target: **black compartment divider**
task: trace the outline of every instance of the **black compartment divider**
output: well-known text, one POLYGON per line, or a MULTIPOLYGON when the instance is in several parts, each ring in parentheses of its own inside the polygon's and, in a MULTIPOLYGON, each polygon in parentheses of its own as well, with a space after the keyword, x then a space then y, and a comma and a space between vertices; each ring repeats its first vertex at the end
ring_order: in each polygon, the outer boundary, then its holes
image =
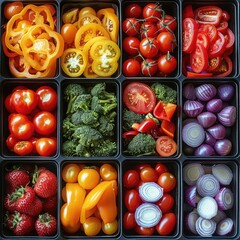
MULTIPOLYGON (((2 44, 0 44, 1 57, 0 62, 0 194, 0 240, 27 239, 31 240, 44 239, 60 240, 65 239, 170 239, 188 240, 205 239, 198 236, 192 235, 186 230, 185 215, 188 210, 184 198, 184 192, 186 185, 183 181, 183 167, 188 163, 200 163, 204 165, 211 165, 223 163, 229 166, 232 170, 234 175, 231 187, 234 192, 235 203, 233 209, 227 213, 234 221, 234 229, 232 233, 226 236, 215 236, 211 238, 218 240, 240 240, 240 145, 240 88, 239 84, 240 78, 240 9, 240 0, 216 0, 212 1, 202 0, 198 1, 182 0, 168 0, 158 1, 168 13, 175 16, 178 22, 176 33, 178 44, 173 54, 177 58, 178 66, 174 73, 170 76, 166 77, 125 77, 122 72, 122 64, 126 57, 122 45, 124 34, 122 30, 122 22, 125 17, 124 10, 128 4, 136 2, 142 6, 153 1, 149 0, 140 0, 136 1, 126 0, 70 0, 56 0, 52 1, 42 0, 21 0, 25 6, 29 3, 39 5, 47 3, 53 4, 56 10, 57 22, 57 31, 60 32, 63 12, 73 7, 82 7, 89 6, 98 9, 105 7, 113 7, 116 11, 120 21, 118 43, 121 50, 121 55, 117 72, 111 77, 107 78, 87 79, 82 76, 78 78, 71 78, 65 75, 61 69, 59 59, 57 63, 56 77, 44 79, 18 79, 11 76, 8 66, 8 58, 4 55, 2 44), (99 166, 106 162, 114 165, 118 172, 118 194, 117 198, 118 208, 118 230, 114 235, 110 236, 103 234, 93 237, 87 237, 82 234, 66 234, 61 226, 60 211, 62 204, 61 190, 64 184, 60 174, 66 163, 81 163, 99 166), (145 156, 141 157, 127 156, 124 152, 122 136, 122 129, 123 91, 126 84, 133 81, 142 82, 148 84, 159 82, 171 86, 177 90, 177 100, 178 110, 175 114, 176 134, 175 139, 178 145, 177 153, 173 156, 165 158, 158 156, 145 156), (117 151, 115 155, 110 157, 70 157, 62 155, 62 121, 65 115, 66 106, 63 97, 63 88, 69 83, 79 83, 88 86, 105 81, 108 89, 115 92, 117 97, 117 126, 116 131, 117 151), (58 227, 56 235, 49 237, 27 236, 22 237, 10 235, 4 228, 4 204, 5 184, 4 175, 6 166, 20 163, 37 164, 48 167, 56 173, 58 178, 58 196, 57 215, 58 227), (235 87, 234 104, 237 108, 237 116, 236 123, 231 135, 233 142, 233 149, 230 155, 225 157, 218 156, 204 157, 189 156, 184 153, 182 139, 182 123, 184 118, 182 109, 184 101, 182 94, 183 85, 190 82, 195 84, 212 83, 217 86, 223 83, 232 83, 235 87), (161 236, 156 234, 151 236, 140 236, 131 231, 123 230, 123 216, 125 211, 122 179, 125 171, 139 163, 147 163, 154 165, 159 162, 164 163, 170 168, 177 178, 177 186, 173 193, 176 200, 174 210, 177 216, 177 225, 173 233, 168 236, 161 236), (216 5, 230 13, 230 27, 234 33, 235 37, 234 53, 230 56, 233 63, 233 71, 228 77, 220 78, 187 78, 182 72, 182 10, 186 4, 192 4, 193 8, 208 5, 216 5), (53 87, 58 92, 57 119, 57 152, 55 156, 50 157, 30 156, 20 157, 7 150, 5 141, 8 134, 8 114, 4 106, 4 100, 14 87, 23 85, 33 89, 46 85, 53 87)), ((0 20, 1 26, 7 23, 3 13, 5 5, 14 0, 0 0, 0 20)), ((0 30, 1 37, 4 30, 3 26, 0 30)))

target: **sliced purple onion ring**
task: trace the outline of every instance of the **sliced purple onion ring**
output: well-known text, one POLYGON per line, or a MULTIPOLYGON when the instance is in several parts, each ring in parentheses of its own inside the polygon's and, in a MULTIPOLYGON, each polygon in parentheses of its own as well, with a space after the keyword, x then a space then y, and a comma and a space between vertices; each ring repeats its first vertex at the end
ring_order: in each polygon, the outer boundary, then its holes
POLYGON ((196 186, 188 186, 186 189, 185 193, 185 197, 186 201, 190 206, 195 207, 196 207, 196 186))
POLYGON ((217 164, 212 166, 212 173, 215 177, 220 183, 220 184, 225 185, 229 185, 231 182, 233 178, 233 173, 232 171, 227 165, 223 164, 217 164))
POLYGON ((218 209, 217 215, 213 218, 211 219, 214 220, 216 223, 217 224, 228 216, 226 214, 224 211, 218 209))
POLYGON ((187 185, 192 185, 196 184, 197 181, 200 176, 204 175, 204 170, 201 164, 197 163, 190 163, 186 165, 185 165, 183 169, 183 179, 187 185))
POLYGON ((161 197, 162 199, 163 193, 163 188, 160 187, 157 183, 153 182, 145 182, 147 183, 143 183, 139 188, 139 194, 141 198, 144 202, 157 202, 161 197))
POLYGON ((227 210, 232 208, 234 203, 234 197, 232 191, 228 188, 224 187, 220 189, 218 193, 215 197, 215 199, 217 203, 220 210, 227 210))
POLYGON ((232 219, 230 218, 226 218, 224 219, 218 223, 216 233, 221 236, 224 236, 230 233, 231 233, 231 232, 233 229, 234 224, 232 219))
POLYGON ((195 224, 197 220, 199 217, 199 216, 196 210, 193 210, 193 211, 187 214, 186 217, 185 222, 186 220, 186 225, 188 230, 194 234, 197 234, 195 224))
POLYGON ((197 220, 195 226, 196 224, 196 230, 199 235, 203 237, 212 237, 212 234, 215 232, 216 228, 216 223, 212 220, 205 219, 201 217, 200 216, 197 220))
POLYGON ((218 205, 214 198, 207 196, 205 197, 203 197, 199 202, 197 206, 197 211, 200 217, 207 219, 211 219, 217 215, 218 207, 218 205))

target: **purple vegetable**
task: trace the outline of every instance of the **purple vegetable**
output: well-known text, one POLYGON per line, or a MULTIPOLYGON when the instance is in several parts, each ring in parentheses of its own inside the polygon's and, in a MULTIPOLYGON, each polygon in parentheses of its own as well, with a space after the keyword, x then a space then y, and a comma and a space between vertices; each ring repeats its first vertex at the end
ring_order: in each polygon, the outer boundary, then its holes
POLYGON ((215 96, 217 92, 217 90, 214 85, 210 84, 203 84, 195 88, 195 93, 198 99, 204 101, 208 101, 215 97, 215 96))
POLYGON ((193 186, 189 186, 186 188, 185 195, 186 202, 191 206, 194 207, 196 207, 196 187, 195 185, 193 186))
POLYGON ((215 98, 211 100, 206 104, 206 107, 207 111, 214 113, 217 113, 222 110, 223 104, 222 100, 221 99, 217 99, 215 98))
POLYGON ((211 174, 204 174, 206 175, 202 175, 197 181, 197 183, 196 185, 198 194, 203 197, 207 196, 214 197, 215 197, 218 192, 219 192, 220 186, 220 185, 217 179, 211 174))
POLYGON ((225 185, 229 185, 231 182, 233 178, 233 173, 232 171, 227 165, 223 164, 217 164, 212 166, 212 173, 215 177, 220 183, 220 184, 225 185))
POLYGON ((217 225, 220 221, 221 221, 227 217, 225 212, 221 210, 218 209, 217 215, 212 219, 212 220, 216 222, 217 225))
POLYGON ((147 228, 156 226, 162 217, 162 213, 160 209, 156 204, 148 203, 143 203, 136 209, 135 214, 135 219, 137 224, 142 227, 147 228))
POLYGON ((205 143, 210 145, 213 146, 215 145, 216 141, 216 140, 210 133, 206 132, 205 139, 205 143))
POLYGON ((196 147, 200 146, 203 142, 205 138, 205 132, 203 128, 200 124, 192 122, 193 123, 189 123, 184 126, 182 132, 182 136, 183 142, 185 142, 188 146, 192 147, 196 147))
POLYGON ((221 124, 216 124, 212 126, 207 129, 207 130, 214 138, 218 140, 220 139, 224 139, 226 135, 226 128, 221 124))
POLYGON ((231 151, 232 147, 232 144, 230 140, 226 139, 221 139, 223 140, 217 140, 214 146, 215 151, 219 154, 219 155, 224 156, 228 155, 231 151))
POLYGON ((217 203, 215 199, 209 196, 205 196, 207 197, 203 197, 199 202, 197 206, 197 211, 199 215, 200 216, 206 219, 210 219, 216 216, 217 215, 218 207, 217 203))
POLYGON ((196 210, 195 210, 191 212, 186 215, 186 225, 189 231, 193 233, 193 234, 197 234, 195 224, 197 220, 199 217, 199 216, 196 210))
POLYGON ((227 210, 232 208, 234 203, 234 199, 232 191, 228 188, 224 187, 220 189, 218 193, 215 197, 215 199, 217 203, 220 210, 227 210))
POLYGON ((205 128, 211 127, 216 121, 217 119, 216 115, 210 112, 203 112, 197 116, 197 121, 198 119, 199 124, 205 128))
POLYGON ((189 117, 195 117, 199 115, 203 110, 204 107, 203 104, 198 101, 192 100, 187 100, 184 104, 183 109, 184 113, 189 117))
POLYGON ((141 198, 144 202, 157 202, 163 195, 163 190, 157 183, 153 182, 144 182, 139 188, 139 194, 141 198))
POLYGON ((187 83, 189 84, 184 85, 183 90, 183 95, 186 99, 191 100, 197 99, 196 98, 194 85, 191 83, 187 83))
POLYGON ((208 144, 203 144, 201 145, 195 150, 194 155, 197 156, 211 156, 215 154, 215 152, 212 146, 208 144))
POLYGON ((196 122, 198 122, 196 118, 186 118, 183 122, 183 126, 184 126, 189 123, 192 122, 198 123, 196 122))
POLYGON ((219 97, 224 101, 228 101, 231 100, 234 95, 235 91, 234 87, 230 84, 223 84, 219 86, 217 90, 218 92, 219 97))
POLYGON ((203 237, 212 237, 212 234, 215 232, 216 228, 216 223, 212 220, 205 219, 201 217, 200 216, 197 220, 195 226, 196 224, 196 230, 199 235, 203 237))
POLYGON ((233 229, 233 220, 230 218, 226 218, 224 219, 220 222, 218 223, 216 233, 221 236, 224 236, 230 233, 231 233, 231 232, 233 229))
POLYGON ((201 164, 197 163, 189 163, 183 167, 183 179, 187 185, 192 185, 196 184, 197 181, 200 176, 204 175, 204 170, 201 164))
POLYGON ((230 127, 228 126, 233 126, 236 120, 236 115, 237 115, 236 111, 236 107, 234 106, 228 106, 224 108, 217 114, 219 122, 223 124, 225 126, 230 127))

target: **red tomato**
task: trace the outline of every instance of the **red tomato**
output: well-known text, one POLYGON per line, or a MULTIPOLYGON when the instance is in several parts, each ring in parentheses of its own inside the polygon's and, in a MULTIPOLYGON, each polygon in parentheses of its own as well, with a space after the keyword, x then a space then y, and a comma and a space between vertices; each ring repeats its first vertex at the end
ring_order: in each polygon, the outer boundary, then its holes
POLYGON ((123 62, 122 70, 123 68, 123 74, 128 77, 131 77, 138 76, 141 71, 141 66, 139 62, 137 60, 133 59, 128 59, 123 62))
POLYGON ((135 214, 130 212, 126 212, 123 217, 123 227, 125 230, 129 230, 135 228, 137 225, 135 218, 135 214))
POLYGON ((163 157, 167 157, 171 156, 176 153, 177 149, 177 145, 175 141, 171 138, 167 136, 161 136, 157 139, 156 144, 156 149, 159 155, 163 157))
POLYGON ((159 223, 157 224, 156 229, 159 235, 164 236, 168 235, 173 231, 175 227, 177 222, 176 215, 173 213, 167 213, 163 215, 159 223))
POLYGON ((144 76, 150 77, 156 74, 158 69, 158 64, 156 60, 150 59, 149 60, 148 58, 144 60, 141 64, 141 71, 144 76))
POLYGON ((164 172, 166 173, 162 173, 159 177, 157 183, 163 188, 165 193, 172 191, 175 188, 176 184, 176 180, 175 176, 172 173, 168 172, 164 172))
POLYGON ((224 36, 221 32, 218 32, 218 37, 215 42, 212 43, 209 48, 208 53, 209 58, 212 58, 220 56, 223 54, 226 48, 227 43, 224 36))
POLYGON ((21 142, 17 142, 14 146, 14 151, 17 155, 24 156, 28 155, 32 152, 33 148, 33 146, 31 142, 29 141, 19 141, 21 142))
POLYGON ((23 3, 18 1, 14 1, 16 2, 11 2, 5 5, 4 8, 4 17, 8 20, 13 16, 21 12, 23 8, 23 3))
POLYGON ((217 27, 217 30, 223 34, 226 34, 228 29, 228 22, 226 21, 221 21, 217 27))
POLYGON ((173 197, 172 195, 168 193, 164 193, 161 199, 156 203, 160 208, 163 214, 164 213, 169 212, 172 208, 174 206, 174 202, 175 202, 173 197))
POLYGON ((168 172, 168 168, 165 164, 161 163, 157 163, 155 167, 155 169, 158 173, 160 175, 165 172, 168 172))
POLYGON ((160 4, 156 3, 150 3, 146 5, 145 6, 143 9, 143 16, 147 21, 156 22, 159 20, 162 14, 162 9, 160 4))
POLYGON ((135 169, 139 174, 141 170, 146 167, 151 167, 151 165, 146 163, 140 163, 142 164, 138 164, 135 168, 135 169))
POLYGON ((155 94, 151 88, 147 85, 143 83, 137 82, 132 82, 127 85, 124 90, 123 95, 123 101, 127 108, 131 111, 141 114, 146 114, 152 111, 154 108, 156 104, 156 98, 155 94))
POLYGON ((224 36, 227 44, 226 45, 226 49, 224 50, 228 50, 232 48, 234 44, 235 40, 235 37, 233 33, 229 27, 227 30, 227 34, 224 36))
POLYGON ((42 135, 49 135, 53 133, 55 131, 56 127, 56 120, 55 116, 51 113, 46 111, 41 111, 34 116, 33 121, 33 122, 35 129, 36 132, 42 135))
POLYGON ((137 207, 141 205, 142 201, 139 195, 139 192, 137 190, 133 189, 129 190, 125 193, 124 201, 125 205, 128 210, 128 211, 133 213, 137 208, 137 207))
POLYGON ((138 184, 140 179, 139 174, 136 170, 128 170, 124 173, 123 178, 123 185, 124 187, 129 189, 131 188, 135 188, 138 184))
POLYGON ((143 56, 147 58, 151 58, 155 57, 158 53, 158 49, 159 45, 158 41, 154 38, 150 37, 146 38, 144 38, 140 43, 140 51, 143 56))
POLYGON ((58 98, 56 91, 51 87, 47 86, 42 86, 36 90, 36 94, 39 96, 38 107, 43 111, 54 111, 56 109, 58 98))
POLYGON ((142 14, 142 9, 140 5, 136 3, 133 3, 131 4, 126 7, 125 6, 124 12, 126 17, 129 18, 140 18, 142 14))
POLYGON ((208 65, 207 72, 215 72, 218 67, 220 66, 222 59, 219 55, 218 57, 212 58, 208 60, 208 65))
POLYGON ((204 34, 204 35, 208 36, 209 42, 209 44, 214 43, 218 36, 218 32, 217 29, 214 25, 208 24, 203 24, 205 25, 201 25, 200 29, 199 27, 199 32, 203 32, 204 34))
MULTIPOLYGON (((190 63, 191 67, 195 73, 199 73, 205 71, 207 69, 208 65, 208 53, 206 49, 205 49, 203 45, 199 44, 197 44, 195 49, 190 55, 190 63)), ((211 46, 210 47, 211 49, 211 46)))
POLYGON ((136 228, 134 229, 137 234, 142 235, 149 236, 153 235, 154 231, 154 227, 146 228, 140 227, 142 226, 136 226, 138 227, 134 227, 136 228))
POLYGON ((210 77, 214 75, 211 73, 197 73, 189 72, 188 70, 187 75, 187 77, 192 78, 201 78, 210 77))
POLYGON ((159 43, 159 49, 162 53, 173 52, 173 51, 176 46, 176 39, 174 35, 170 32, 161 32, 157 37, 157 39, 159 43))
POLYGON ((193 9, 191 4, 189 4, 187 5, 183 8, 182 18, 184 19, 187 18, 194 18, 194 16, 193 9))
POLYGON ((182 41, 183 41, 182 51, 186 53, 191 53, 195 47, 196 39, 197 41, 198 25, 196 21, 195 21, 191 18, 185 18, 183 21, 182 25, 183 27, 183 37, 182 41))
POLYGON ((125 39, 124 37, 123 44, 123 48, 126 53, 133 55, 137 55, 139 53, 140 41, 138 38, 134 37, 126 37, 125 39))
POLYGON ((38 139, 39 138, 33 137, 32 137, 28 140, 32 143, 33 147, 32 153, 36 154, 37 152, 36 147, 36 143, 38 139))
POLYGON ((204 46, 206 50, 209 48, 209 40, 207 35, 206 35, 202 32, 198 32, 197 37, 196 44, 200 44, 204 46))
POLYGON ((232 71, 233 67, 232 61, 228 56, 224 56, 222 59, 220 66, 216 69, 214 73, 217 75, 215 76, 221 77, 225 77, 230 75, 232 71))
POLYGON ((10 94, 5 98, 4 103, 6 108, 9 113, 13 113, 16 112, 16 111, 12 102, 12 100, 11 95, 13 94, 10 94))
POLYGON ((14 137, 20 140, 27 140, 33 135, 34 131, 34 125, 28 119, 25 115, 21 114, 11 114, 9 117, 9 130, 14 137))
POLYGON ((25 115, 30 114, 33 109, 37 107, 38 101, 38 95, 32 90, 28 89, 26 90, 17 90, 12 93, 11 100, 14 107, 17 112, 25 115))
POLYGON ((6 145, 8 149, 8 150, 13 151, 14 147, 14 145, 18 142, 20 141, 11 134, 7 137, 6 141, 6 145))
POLYGON ((170 55, 169 51, 168 53, 161 56, 158 60, 158 67, 159 71, 165 74, 170 74, 174 72, 177 66, 177 61, 175 57, 171 55, 170 55))
POLYGON ((122 26, 122 28, 123 32, 127 34, 129 36, 134 36, 138 34, 140 30, 140 24, 138 20, 134 18, 127 18, 123 21, 122 26))
POLYGON ((230 15, 227 11, 223 10, 222 11, 222 20, 227 21, 231 20, 230 19, 230 15))
POLYGON ((143 182, 157 182, 158 178, 158 173, 154 168, 150 167, 147 167, 143 168, 140 172, 140 177, 143 182))
POLYGON ((153 37, 153 38, 157 36, 158 32, 158 28, 155 23, 148 21, 144 22, 143 22, 140 28, 140 34, 142 39, 144 38, 153 37))
POLYGON ((37 153, 41 156, 52 156, 56 154, 57 143, 55 138, 39 138, 36 142, 36 149, 37 153))
POLYGON ((157 25, 159 33, 160 32, 174 32, 177 26, 177 23, 176 18, 172 17, 174 16, 169 15, 165 15, 158 21, 157 25))
POLYGON ((197 8, 194 12, 195 20, 202 24, 213 24, 211 25, 217 26, 219 23, 222 17, 222 9, 216 6, 204 6, 197 8))

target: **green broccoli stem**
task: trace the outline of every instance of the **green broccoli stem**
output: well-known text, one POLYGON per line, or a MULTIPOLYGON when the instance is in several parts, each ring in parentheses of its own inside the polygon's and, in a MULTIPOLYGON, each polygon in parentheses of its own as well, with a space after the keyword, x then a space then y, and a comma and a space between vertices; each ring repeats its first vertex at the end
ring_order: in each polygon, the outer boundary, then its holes
POLYGON ((72 97, 69 99, 67 109, 66 114, 70 114, 72 110, 72 105, 75 100, 77 96, 73 96, 75 97, 72 97))

